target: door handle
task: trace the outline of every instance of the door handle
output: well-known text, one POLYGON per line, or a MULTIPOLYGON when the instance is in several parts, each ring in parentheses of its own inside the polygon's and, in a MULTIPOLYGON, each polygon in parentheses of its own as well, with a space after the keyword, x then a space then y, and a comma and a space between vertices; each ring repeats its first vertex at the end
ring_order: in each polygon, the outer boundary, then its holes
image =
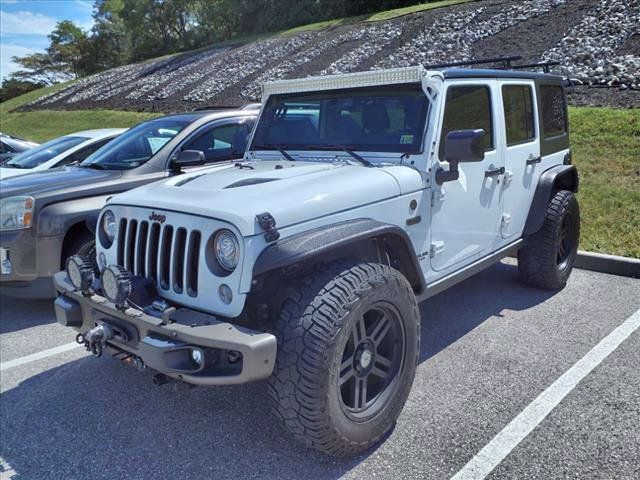
POLYGON ((541 156, 537 156, 539 157, 535 157, 527 159, 526 164, 529 165, 530 165, 542 162, 541 161, 541 156))
POLYGON ((485 171, 485 178, 491 177, 493 176, 497 176, 505 173, 505 167, 499 167, 501 168, 490 169, 485 171))

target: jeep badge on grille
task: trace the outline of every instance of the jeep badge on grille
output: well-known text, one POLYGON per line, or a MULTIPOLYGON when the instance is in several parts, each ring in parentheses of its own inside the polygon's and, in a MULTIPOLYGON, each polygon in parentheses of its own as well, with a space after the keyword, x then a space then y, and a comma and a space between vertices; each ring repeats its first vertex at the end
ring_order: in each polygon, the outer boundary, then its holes
POLYGON ((165 215, 157 214, 156 212, 152 211, 152 212, 149 216, 149 220, 152 221, 156 221, 162 224, 163 223, 166 221, 166 217, 165 215))

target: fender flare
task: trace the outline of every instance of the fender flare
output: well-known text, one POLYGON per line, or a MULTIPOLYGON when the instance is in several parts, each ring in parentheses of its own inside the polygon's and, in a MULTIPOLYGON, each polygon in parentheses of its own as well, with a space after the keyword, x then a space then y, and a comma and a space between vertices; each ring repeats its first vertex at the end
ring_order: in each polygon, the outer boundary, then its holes
POLYGON ((541 174, 534 195, 523 231, 523 237, 529 236, 539 231, 543 224, 547 206, 556 190, 568 190, 577 193, 579 185, 579 179, 577 170, 574 165, 557 165, 546 170, 541 174))
POLYGON ((303 232, 281 239, 264 249, 258 257, 253 268, 253 278, 273 271, 282 269, 308 260, 347 245, 370 239, 381 239, 393 253, 394 263, 393 267, 401 271, 407 278, 417 295, 426 290, 426 283, 410 238, 404 230, 396 225, 388 224, 369 219, 363 218, 336 223, 303 232))

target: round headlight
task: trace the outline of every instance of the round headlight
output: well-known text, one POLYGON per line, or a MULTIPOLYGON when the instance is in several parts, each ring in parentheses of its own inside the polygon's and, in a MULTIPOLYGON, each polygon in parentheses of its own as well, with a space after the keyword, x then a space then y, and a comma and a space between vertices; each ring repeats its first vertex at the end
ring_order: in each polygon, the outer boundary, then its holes
POLYGON ((116 234, 117 229, 117 225, 115 215, 111 210, 106 210, 102 217, 102 228, 105 235, 109 242, 113 242, 116 234))
POLYGON ((120 266, 115 265, 111 265, 102 272, 101 282, 103 292, 106 298, 112 302, 117 306, 123 306, 131 293, 131 284, 130 273, 120 266))
POLYGON ((89 261, 78 255, 73 255, 67 259, 66 269, 68 277, 75 288, 83 292, 88 291, 93 283, 94 275, 93 265, 89 261))
POLYGON ((228 230, 221 230, 215 234, 214 245, 216 258, 220 266, 227 271, 233 271, 238 264, 240 256, 240 249, 238 240, 235 234, 228 230))

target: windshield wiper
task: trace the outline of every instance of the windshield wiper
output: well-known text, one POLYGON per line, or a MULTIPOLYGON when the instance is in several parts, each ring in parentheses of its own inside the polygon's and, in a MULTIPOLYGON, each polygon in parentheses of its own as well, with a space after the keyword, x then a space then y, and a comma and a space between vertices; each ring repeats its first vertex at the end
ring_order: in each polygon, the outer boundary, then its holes
POLYGON ((107 170, 106 166, 99 163, 82 163, 78 165, 78 167, 85 168, 90 168, 100 170, 107 170))
POLYGON ((277 150, 283 157, 289 161, 297 161, 285 150, 286 146, 273 144, 262 144, 260 145, 255 145, 251 147, 254 149, 277 150))
POLYGON ((362 164, 368 167, 374 166, 373 164, 358 154, 354 152, 352 147, 348 146, 334 145, 315 145, 311 148, 314 150, 339 151, 343 151, 362 164))
POLYGON ((8 162, 1 166, 6 167, 20 169, 24 169, 28 168, 19 164, 17 164, 8 162))

